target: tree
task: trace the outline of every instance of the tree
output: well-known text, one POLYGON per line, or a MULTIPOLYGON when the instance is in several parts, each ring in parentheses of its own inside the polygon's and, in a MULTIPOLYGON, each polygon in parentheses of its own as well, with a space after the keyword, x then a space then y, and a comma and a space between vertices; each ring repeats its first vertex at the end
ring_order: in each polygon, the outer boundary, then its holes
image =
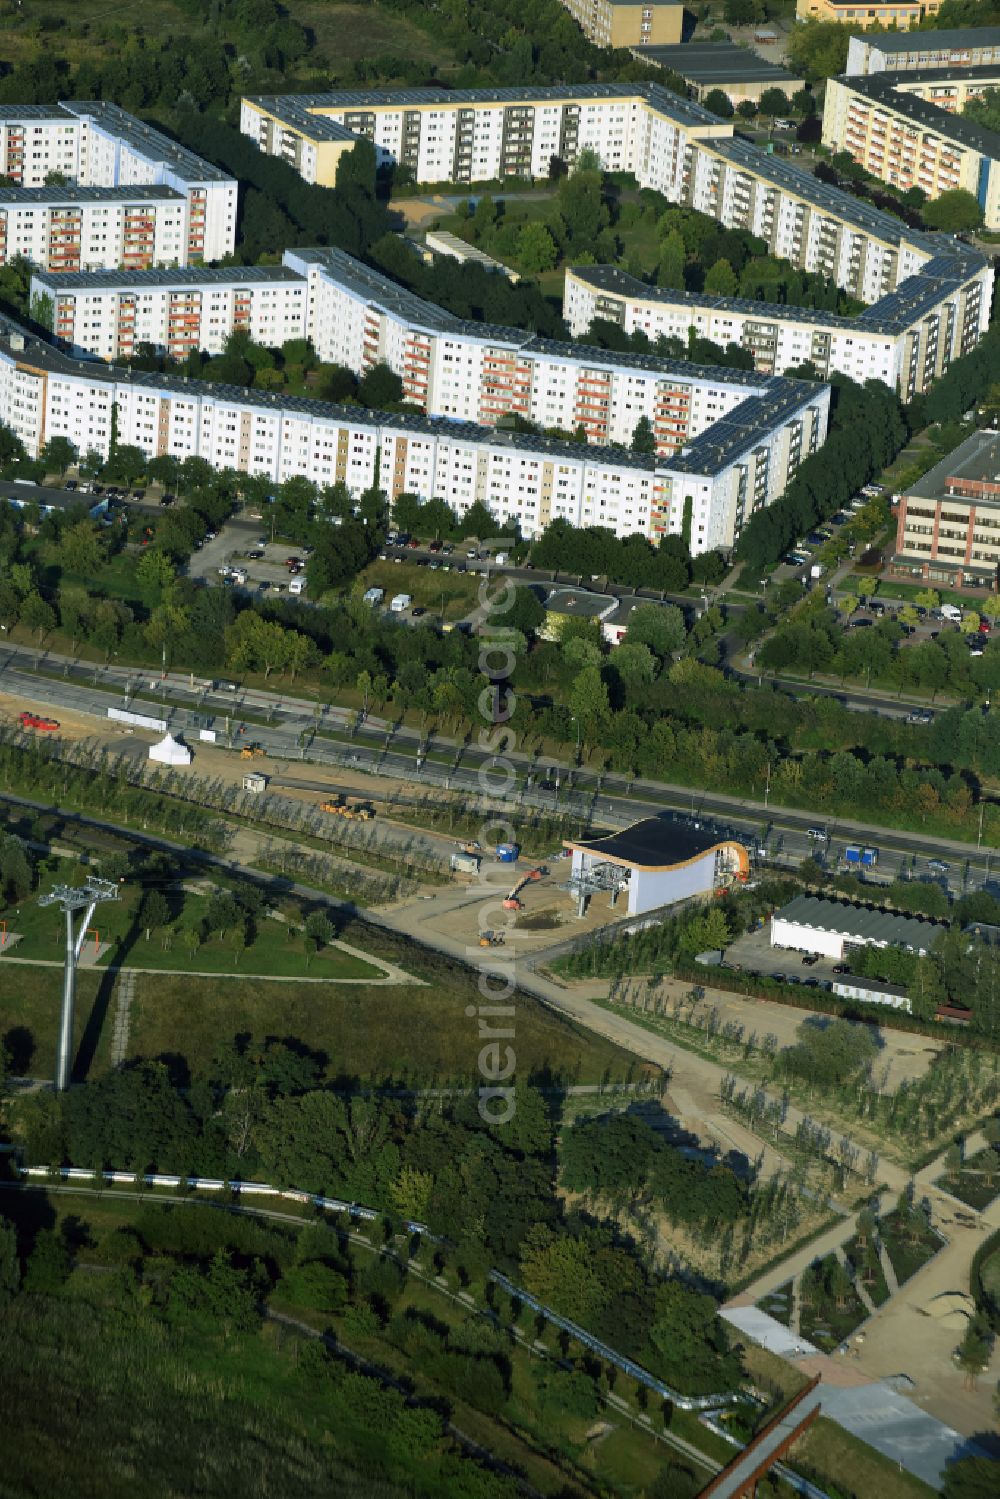
POLYGON ((675 605, 661 605, 651 603, 638 605, 629 617, 626 633, 626 643, 646 645, 663 660, 683 645, 686 635, 683 612, 675 605))
POLYGON ((733 117, 734 109, 731 101, 726 93, 718 88, 712 88, 705 96, 702 102, 707 109, 718 117, 728 119, 733 117))
POLYGON ((956 1363, 965 1375, 964 1384, 967 1391, 975 1390, 978 1376, 984 1372, 989 1362, 991 1347, 991 1338, 988 1325, 979 1313, 970 1319, 965 1333, 955 1355, 956 1363))
POLYGON ((16 1233, 13 1225, 6 1218, 0 1218, 0 1308, 16 1294, 20 1283, 20 1269, 16 1233))
POLYGON ((105 461, 100 451, 94 448, 90 448, 85 451, 78 465, 80 475, 85 479, 90 480, 99 477, 103 470, 105 461))
POLYGON ((726 23, 733 26, 751 26, 765 19, 766 13, 763 0, 725 0, 723 8, 723 18, 726 23))
POLYGON ((150 889, 144 897, 139 912, 139 923, 146 928, 146 941, 150 939, 151 932, 166 925, 170 918, 170 907, 165 895, 157 889, 150 889))
POLYGON ((541 222, 533 221, 523 225, 518 236, 516 254, 519 263, 528 274, 538 274, 549 270, 555 265, 557 257, 556 245, 550 232, 541 222))
POLYGON ((633 452, 649 456, 655 456, 657 450, 655 433, 651 421, 647 416, 643 415, 639 419, 634 429, 631 446, 633 452))
POLYGON ((84 579, 92 579, 103 562, 103 553, 96 523, 88 519, 82 519, 64 529, 60 543, 60 554, 64 569, 68 572, 84 579))
POLYGON ((32 1293, 53 1294, 60 1290, 68 1278, 72 1267, 70 1255, 63 1237, 53 1229, 41 1229, 36 1238, 34 1246, 27 1260, 23 1281, 24 1290, 32 1293))
POLYGON ((705 294, 727 297, 734 296, 738 288, 738 282, 734 271, 729 261, 720 256, 710 268, 705 276, 704 285, 705 294))
POLYGON ((997 1467, 995 1459, 990 1457, 965 1457, 947 1466, 944 1471, 941 1493, 943 1499, 995 1499, 997 1483, 997 1467))
POLYGON ((76 446, 65 436, 55 436, 48 441, 41 450, 40 458, 48 472, 53 472, 62 477, 76 461, 78 452, 76 446))
POLYGON ((596 741, 610 717, 608 691, 597 666, 591 665, 583 668, 574 680, 570 693, 569 704, 571 712, 578 721, 585 740, 591 743, 596 741))
POLYGON ((613 666, 626 689, 638 691, 650 685, 656 677, 658 666, 656 658, 648 646, 641 643, 626 642, 616 648, 613 659, 613 666))
POLYGON ((156 589, 165 589, 174 581, 176 574, 174 563, 168 555, 156 547, 149 547, 144 550, 136 567, 136 578, 145 588, 156 589))
POLYGON ((758 113, 758 108, 756 102, 750 99, 744 99, 739 102, 736 107, 736 113, 741 119, 749 121, 754 119, 758 113))
POLYGON ((35 632, 36 638, 40 643, 43 636, 53 630, 56 624, 56 617, 52 608, 37 591, 31 591, 24 600, 19 613, 19 622, 26 628, 35 632))
POLYGON ((926 204, 923 210, 924 221, 929 227, 951 233, 980 227, 983 222, 983 210, 976 196, 963 188, 948 189, 926 204))
POLYGON ((787 115, 790 111, 791 106, 787 95, 780 88, 770 87, 762 91, 760 102, 760 110, 761 114, 774 118, 787 115))
POLYGON ((402 401, 404 392, 402 379, 383 361, 373 366, 361 379, 358 386, 358 397, 362 404, 370 408, 385 409, 398 404, 402 401))
POLYGON ((671 229, 661 241, 656 279, 658 287, 685 290, 685 276, 686 252, 683 238, 677 229, 671 229))

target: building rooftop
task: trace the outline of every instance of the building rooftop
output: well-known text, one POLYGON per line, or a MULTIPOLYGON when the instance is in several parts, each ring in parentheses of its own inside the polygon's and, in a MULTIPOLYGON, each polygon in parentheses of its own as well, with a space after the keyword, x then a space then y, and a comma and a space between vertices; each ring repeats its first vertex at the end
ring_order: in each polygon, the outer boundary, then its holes
POLYGON ((734 166, 746 170, 749 174, 771 182, 780 189, 803 200, 833 218, 859 228, 871 237, 895 249, 905 234, 908 243, 915 244, 923 238, 908 230, 901 220, 854 197, 842 190, 821 182, 810 172, 800 166, 766 154, 748 141, 735 137, 731 139, 712 140, 699 143, 701 149, 718 154, 734 166))
MULTIPOLYGON (((425 300, 385 275, 337 248, 297 248, 284 253, 284 263, 294 269, 298 260, 304 267, 315 266, 326 270, 347 290, 366 302, 373 303, 409 323, 438 332, 459 331, 463 325, 462 320, 447 310, 425 300)), ((517 329, 519 342, 525 342, 531 335, 517 329)))
POLYGON ((115 104, 98 101, 65 101, 62 107, 72 115, 86 119, 95 127, 118 139, 132 151, 149 161, 162 165, 180 179, 195 184, 208 181, 221 182, 234 181, 228 174, 179 144, 162 132, 132 116, 115 104))
POLYGON ((72 205, 78 203, 166 201, 184 202, 184 195, 173 188, 165 185, 136 184, 114 187, 68 186, 64 187, 42 186, 32 188, 0 187, 0 204, 72 205))
MULTIPOLYGON (((905 91, 906 79, 901 80, 894 74, 879 73, 865 76, 843 76, 837 79, 838 83, 882 108, 895 112, 922 128, 993 159, 1000 159, 1000 134, 905 91)), ((911 82, 944 82, 955 77, 951 69, 927 69, 918 74, 907 75, 911 82)), ((977 73, 994 80, 997 75, 995 67, 963 70, 962 78, 974 78, 977 73)))
POLYGON ((582 851, 593 857, 599 857, 609 863, 648 870, 663 870, 687 863, 714 849, 737 841, 722 835, 714 827, 700 827, 663 817, 647 817, 621 831, 590 839, 564 842, 565 847, 582 851))
MULTIPOLYGON (((1000 27, 994 26, 926 31, 922 30, 874 35, 865 34, 860 40, 873 49, 886 53, 921 54, 988 46, 1000 46, 1000 27)), ((850 0, 831 0, 831 3, 850 3, 850 0)))
POLYGON ((602 618, 615 609, 617 601, 613 596, 593 593, 576 589, 557 589, 548 595, 544 605, 546 612, 575 618, 590 619, 602 618))
MULTIPOLYGON (((949 479, 959 477, 975 482, 1000 483, 1000 433, 993 431, 980 431, 971 435, 913 484, 906 492, 908 498, 924 498, 936 501, 947 497, 949 479)), ((1000 503, 987 494, 976 498, 977 506, 1000 503)))
POLYGON ((279 118, 288 104, 313 116, 318 114, 370 109, 429 106, 506 105, 523 103, 586 100, 643 100, 676 122, 693 126, 708 125, 716 128, 726 123, 699 104, 681 98, 655 83, 643 83, 630 86, 599 83, 581 83, 569 85, 480 89, 443 89, 438 87, 364 90, 344 90, 307 94, 248 97, 247 102, 279 118))
POLYGON ((892 983, 879 979, 849 974, 835 976, 833 980, 832 989, 835 994, 846 988, 857 988, 871 992, 904 998, 909 994, 905 986, 892 983))
POLYGON ((702 309, 752 317, 762 322, 791 322, 889 335, 902 332, 922 316, 930 314, 950 291, 956 291, 982 270, 982 259, 955 240, 956 252, 942 243, 941 252, 892 291, 854 317, 819 310, 736 297, 719 297, 648 285, 617 266, 571 267, 574 277, 602 293, 618 295, 630 299, 691 310, 702 309))
POLYGON ((105 293, 121 289, 184 287, 265 285, 273 283, 290 283, 304 285, 301 276, 287 266, 237 266, 218 268, 189 266, 140 270, 116 269, 80 272, 32 270, 32 279, 55 291, 105 293))
POLYGON ((782 67, 763 58, 748 48, 729 42, 694 42, 677 45, 639 45, 630 49, 638 59, 670 70, 699 85, 708 87, 727 82, 764 82, 780 88, 783 84, 801 86, 802 81, 782 67))
POLYGON ((926 951, 938 935, 948 929, 946 925, 923 918, 906 916, 885 911, 879 908, 803 894, 798 896, 774 914, 773 919, 783 920, 816 930, 873 943, 905 947, 917 951, 926 951))

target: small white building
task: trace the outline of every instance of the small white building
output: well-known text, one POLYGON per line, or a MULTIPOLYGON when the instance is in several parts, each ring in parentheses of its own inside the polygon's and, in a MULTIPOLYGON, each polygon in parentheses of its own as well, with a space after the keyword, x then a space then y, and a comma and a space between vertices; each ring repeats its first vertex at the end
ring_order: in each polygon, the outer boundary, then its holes
POLYGON ((939 934, 946 929, 944 925, 924 918, 901 915, 873 907, 809 895, 799 895, 771 916, 771 946, 813 953, 841 962, 853 949, 865 946, 898 947, 923 955, 928 951, 939 934))
POLYGON ((871 1004, 878 1004, 911 1013, 911 1003, 905 988, 881 980, 851 975, 846 975, 833 979, 832 992, 835 996, 871 1004))

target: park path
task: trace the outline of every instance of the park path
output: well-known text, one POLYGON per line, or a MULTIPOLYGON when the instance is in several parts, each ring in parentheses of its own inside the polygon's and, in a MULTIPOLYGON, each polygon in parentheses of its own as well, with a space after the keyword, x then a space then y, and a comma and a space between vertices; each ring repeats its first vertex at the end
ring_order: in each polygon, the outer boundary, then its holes
MULTIPOLYGON (((128 967, 136 976, 193 977, 226 980, 325 985, 386 987, 402 985, 425 986, 426 982, 393 964, 365 953, 360 949, 335 940, 330 945, 339 947, 347 953, 383 971, 381 977, 330 977, 306 975, 273 975, 244 971, 230 972, 184 968, 128 967)), ((2 957, 0 964, 15 964, 32 967, 64 968, 63 961, 51 960, 2 957)), ((126 970, 110 963, 98 971, 119 974, 126 970)))

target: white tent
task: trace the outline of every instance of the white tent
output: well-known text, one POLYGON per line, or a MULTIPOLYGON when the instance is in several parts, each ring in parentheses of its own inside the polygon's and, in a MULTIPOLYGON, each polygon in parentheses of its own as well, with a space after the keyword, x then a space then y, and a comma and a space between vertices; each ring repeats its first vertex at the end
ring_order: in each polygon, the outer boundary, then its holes
POLYGON ((191 763, 192 755, 188 747, 179 742, 168 732, 163 740, 151 746, 148 753, 149 760, 170 765, 186 765, 191 763))

